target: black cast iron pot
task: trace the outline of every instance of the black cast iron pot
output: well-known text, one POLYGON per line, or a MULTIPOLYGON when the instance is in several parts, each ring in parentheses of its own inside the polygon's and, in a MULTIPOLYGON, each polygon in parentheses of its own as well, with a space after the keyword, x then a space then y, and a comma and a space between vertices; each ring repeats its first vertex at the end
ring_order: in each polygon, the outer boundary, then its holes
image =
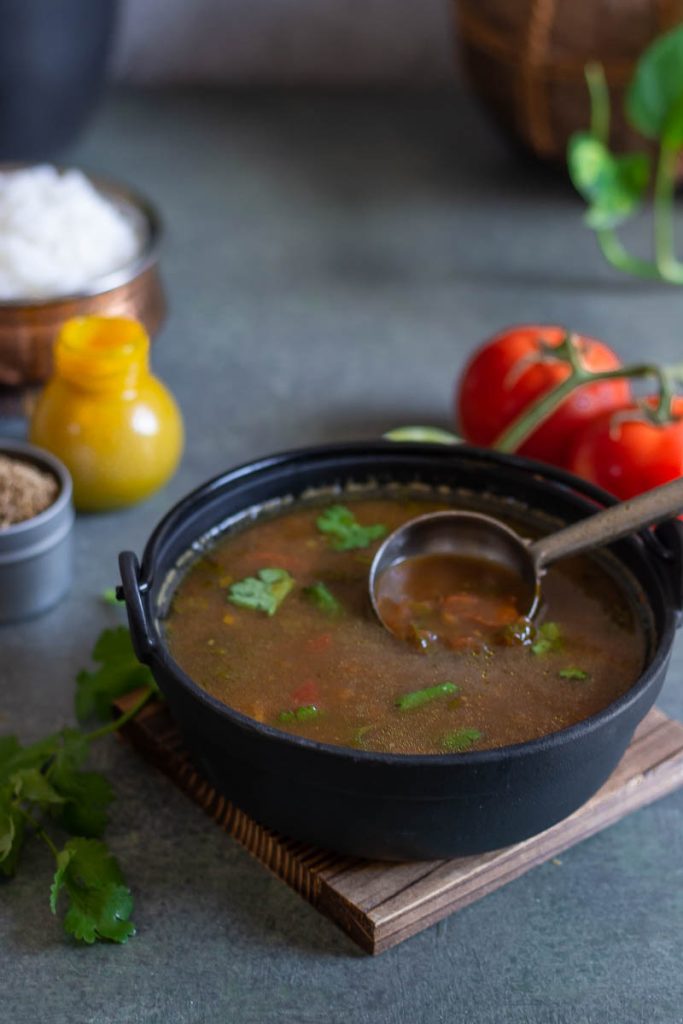
POLYGON ((336 747, 290 735, 250 719, 210 696, 191 680, 171 658, 159 620, 166 598, 161 587, 178 560, 201 535, 248 507, 313 488, 371 481, 442 485, 519 501, 569 523, 613 501, 606 493, 568 474, 527 460, 467 447, 379 442, 311 448, 258 460, 221 475, 190 494, 170 511, 150 537, 140 565, 129 551, 119 557, 123 586, 135 652, 151 669, 200 768, 213 783, 253 817, 287 835, 348 854, 384 859, 430 859, 475 853, 508 845, 545 829, 570 814, 594 794, 616 767, 636 727, 655 701, 662 685, 683 603, 683 534, 677 521, 613 545, 610 549, 639 591, 652 625, 647 668, 627 693, 602 712, 574 726, 534 741, 487 751, 448 755, 390 755, 336 747))

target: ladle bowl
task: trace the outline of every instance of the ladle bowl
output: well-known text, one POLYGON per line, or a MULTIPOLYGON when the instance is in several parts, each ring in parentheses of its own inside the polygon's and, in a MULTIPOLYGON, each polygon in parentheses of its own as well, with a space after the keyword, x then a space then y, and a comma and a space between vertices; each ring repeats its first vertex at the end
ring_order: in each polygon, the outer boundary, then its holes
POLYGON ((386 538, 373 558, 368 580, 371 603, 379 621, 392 632, 382 613, 379 591, 382 574, 391 567, 407 560, 428 555, 460 556, 492 563, 513 572, 521 583, 519 615, 532 619, 538 611, 541 601, 543 575, 547 567, 564 557, 582 553, 617 540, 644 527, 657 524, 683 511, 683 477, 578 521, 554 533, 532 542, 522 537, 514 530, 492 516, 468 511, 443 511, 419 516, 405 523, 386 538))

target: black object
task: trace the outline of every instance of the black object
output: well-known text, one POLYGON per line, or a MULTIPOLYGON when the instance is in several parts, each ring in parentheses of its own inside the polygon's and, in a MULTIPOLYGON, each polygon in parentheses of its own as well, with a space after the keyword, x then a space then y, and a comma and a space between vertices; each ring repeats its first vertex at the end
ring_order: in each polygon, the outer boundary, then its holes
POLYGON ((0 0, 0 161, 31 161, 48 159, 72 141, 91 112, 104 84, 107 60, 116 22, 118 0, 0 0))
POLYGON ((341 748, 287 735, 227 707, 195 684, 171 658, 157 620, 166 599, 160 591, 169 571, 198 538, 241 510, 284 495, 300 495, 306 488, 366 481, 442 484, 520 501, 566 521, 576 520, 615 500, 604 492, 567 473, 525 459, 462 446, 375 442, 304 449, 256 461, 221 475, 190 494, 170 511, 151 535, 140 566, 132 552, 120 555, 121 575, 134 646, 139 659, 149 665, 203 773, 255 819, 293 837, 345 853, 379 859, 428 859, 476 853, 510 844, 550 827, 584 803, 608 778, 627 747, 634 730, 655 701, 664 680, 676 627, 681 621, 683 532, 677 520, 616 543, 609 548, 636 581, 653 623, 647 668, 628 692, 602 712, 574 726, 534 741, 492 750, 452 755, 391 755, 341 748))

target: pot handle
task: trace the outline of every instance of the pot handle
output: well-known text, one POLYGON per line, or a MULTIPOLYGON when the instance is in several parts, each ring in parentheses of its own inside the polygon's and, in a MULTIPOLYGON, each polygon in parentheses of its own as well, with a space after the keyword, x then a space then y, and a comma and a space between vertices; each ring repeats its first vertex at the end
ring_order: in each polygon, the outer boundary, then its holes
POLYGON ((140 567, 136 554, 130 551, 124 551, 119 556, 119 567, 122 583, 120 590, 126 605, 133 647, 136 655, 142 663, 149 664, 152 660, 155 651, 156 645, 147 616, 142 596, 148 585, 140 583, 140 567))

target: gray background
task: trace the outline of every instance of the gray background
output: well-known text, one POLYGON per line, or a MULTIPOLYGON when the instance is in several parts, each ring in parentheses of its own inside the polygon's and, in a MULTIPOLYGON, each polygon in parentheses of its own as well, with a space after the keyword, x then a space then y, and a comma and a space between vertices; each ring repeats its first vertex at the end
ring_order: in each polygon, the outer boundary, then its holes
POLYGON ((420 84, 448 81, 452 74, 452 0, 224 0, 122 0, 120 24, 113 65, 115 77, 131 82, 225 82, 247 84, 420 84))
MULTIPOLYGON (((519 161, 495 137, 468 99, 453 91, 418 96, 172 93, 113 95, 71 159, 134 183, 158 201, 168 226, 162 261, 172 312, 154 350, 154 367, 176 392, 187 420, 187 451, 180 471, 168 488, 147 503, 124 512, 80 518, 77 525, 77 582, 68 600, 41 620, 0 631, 0 728, 30 739, 71 720, 73 681, 100 629, 121 615, 97 598, 115 580, 117 551, 141 548, 156 520, 187 490, 233 463, 291 445, 373 435, 411 421, 450 425, 452 384, 470 348, 507 322, 558 321, 604 338, 628 358, 681 359, 681 291, 620 277, 603 264, 581 219, 582 205, 561 178, 519 161)), ((366 957, 340 932, 254 862, 180 793, 126 747, 107 739, 95 758, 113 780, 118 797, 108 835, 135 894, 138 935, 124 947, 79 948, 70 943, 47 908, 49 859, 36 842, 17 880, 0 887, 0 1020, 17 1024, 457 1024, 675 1024, 683 1020, 683 791, 668 797, 375 960, 366 957)), ((681 640, 660 706, 683 719, 681 640)), ((646 244, 643 224, 634 228, 638 244, 646 244)))

